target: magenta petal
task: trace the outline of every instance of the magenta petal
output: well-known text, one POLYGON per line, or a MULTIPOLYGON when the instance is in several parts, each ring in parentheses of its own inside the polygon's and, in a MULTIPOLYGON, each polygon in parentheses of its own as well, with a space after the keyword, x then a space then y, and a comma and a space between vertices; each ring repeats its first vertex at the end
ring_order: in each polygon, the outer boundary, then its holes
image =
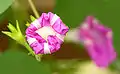
POLYGON ((52 53, 60 49, 60 44, 61 46, 62 40, 61 43, 58 43, 61 41, 55 36, 49 35, 48 38, 48 42, 51 52, 52 53))
POLYGON ((49 14, 43 13, 42 12, 41 18, 37 19, 39 20, 40 23, 41 21, 41 25, 44 26, 50 26, 50 19, 49 21, 50 17, 49 19, 50 15, 49 14))
POLYGON ((79 34, 80 32, 80 40, 83 41, 84 44, 83 44, 86 48, 86 49, 88 52, 91 58, 98 66, 105 67, 109 65, 110 63, 114 61, 116 57, 116 53, 113 47, 112 40, 112 31, 111 29, 104 26, 99 23, 97 19, 96 19, 92 16, 88 16, 85 21, 80 27, 79 34), (85 39, 89 39, 88 41, 85 39))
POLYGON ((65 35, 68 31, 69 30, 67 26, 65 26, 65 24, 59 19, 58 19, 53 26, 54 30, 59 33, 65 35))
POLYGON ((32 34, 34 35, 34 39, 35 37, 36 39, 39 43, 43 43, 47 41, 41 37, 41 36, 36 33, 32 34))
POLYGON ((96 49, 94 46, 95 45, 85 45, 85 47, 86 47, 89 54, 91 58, 97 65, 101 67, 106 66, 108 66, 108 56, 104 56, 107 54, 101 50, 96 49), (107 62, 104 62, 105 61, 107 62))
POLYGON ((52 20, 52 19, 55 14, 51 13, 52 12, 48 12, 49 17, 49 21, 52 20))
POLYGON ((43 44, 38 42, 35 42, 30 45, 33 49, 35 52, 35 54, 44 53, 43 48, 43 44))
POLYGON ((36 32, 37 28, 31 24, 29 27, 29 28, 26 29, 26 34, 32 34, 35 30, 36 32))

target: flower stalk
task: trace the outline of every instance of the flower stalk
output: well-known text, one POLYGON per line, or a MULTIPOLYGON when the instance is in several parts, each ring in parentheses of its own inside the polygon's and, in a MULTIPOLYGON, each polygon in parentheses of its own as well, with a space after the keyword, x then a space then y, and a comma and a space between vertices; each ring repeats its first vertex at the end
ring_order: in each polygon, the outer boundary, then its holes
POLYGON ((39 15, 34 4, 32 0, 28 0, 29 3, 31 8, 33 11, 37 19, 38 17, 39 19, 39 15))

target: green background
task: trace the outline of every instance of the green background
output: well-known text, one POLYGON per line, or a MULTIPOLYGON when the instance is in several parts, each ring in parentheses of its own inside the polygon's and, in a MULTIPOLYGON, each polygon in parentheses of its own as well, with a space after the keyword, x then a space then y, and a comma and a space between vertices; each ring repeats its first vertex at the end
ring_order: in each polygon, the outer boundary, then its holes
MULTIPOLYGON (((107 26, 113 29, 113 36, 114 46, 118 54, 118 56, 117 61, 113 63, 114 68, 117 68, 119 71, 120 62, 119 64, 119 59, 120 49, 119 51, 120 46, 119 41, 120 43, 120 31, 119 33, 120 27, 120 0, 56 0, 56 4, 55 8, 53 12, 60 16, 64 23, 70 27, 70 29, 77 27, 82 23, 86 16, 91 15, 95 16, 98 19, 106 26, 107 26), (118 63, 116 66, 116 62, 118 63)), ((14 50, 20 49, 21 50, 25 50, 25 48, 20 48, 13 40, 9 39, 9 48, 7 49, 13 50, 11 51, 8 51, 4 53, 1 53, 0 58, 0 74, 51 74, 51 71, 58 70, 59 70, 60 74, 70 74, 71 69, 71 65, 76 64, 76 62, 70 61, 65 62, 65 64, 70 64, 67 69, 63 70, 61 70, 57 69, 57 64, 55 60, 45 60, 40 63, 38 63, 33 57, 26 55, 28 54, 23 52, 17 51, 13 51, 14 50)), ((11 8, 13 7, 8 7, 12 4, 12 0, 1 0, 0 3, 0 10, 1 14, 0 16, 0 20, 7 18, 10 22, 15 23, 15 20, 19 20, 21 24, 22 31, 24 32, 25 25, 23 24, 28 18, 28 13, 25 9, 23 10, 21 9, 25 7, 24 0, 22 1, 24 2, 19 2, 21 5, 22 6, 15 9, 11 8), (6 2, 7 1, 9 2, 6 2), (8 4, 5 4, 6 3, 8 4), (5 13, 2 13, 3 12, 5 13)), ((60 61, 59 65, 64 62, 62 62, 60 61)))

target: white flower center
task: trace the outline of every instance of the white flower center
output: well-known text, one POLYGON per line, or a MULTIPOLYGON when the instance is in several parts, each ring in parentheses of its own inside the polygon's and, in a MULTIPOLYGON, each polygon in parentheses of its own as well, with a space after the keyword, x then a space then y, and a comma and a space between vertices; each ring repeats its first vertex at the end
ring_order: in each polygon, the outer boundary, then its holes
POLYGON ((38 33, 42 38, 44 38, 47 42, 47 37, 50 35, 55 35, 56 31, 55 33, 54 29, 49 26, 45 26, 41 28, 34 32, 38 33))

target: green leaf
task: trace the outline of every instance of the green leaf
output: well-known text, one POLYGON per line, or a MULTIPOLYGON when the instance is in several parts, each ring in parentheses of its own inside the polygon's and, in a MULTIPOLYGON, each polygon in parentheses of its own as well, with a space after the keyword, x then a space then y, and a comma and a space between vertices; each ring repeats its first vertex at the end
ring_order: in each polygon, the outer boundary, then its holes
MULTIPOLYGON (((11 20, 13 17, 13 11, 12 13, 13 9, 10 7, 0 15, 0 23, 1 23, 5 20, 11 20)), ((0 24, 3 25, 5 24, 0 24)))
POLYGON ((0 0, 0 14, 4 12, 8 7, 9 9, 9 7, 13 2, 13 0, 0 0))
POLYGON ((5 53, 0 55, 0 70, 1 74, 51 74, 51 72, 49 64, 46 62, 38 62, 32 57, 31 57, 24 53, 19 51, 9 51, 5 52, 5 53))

